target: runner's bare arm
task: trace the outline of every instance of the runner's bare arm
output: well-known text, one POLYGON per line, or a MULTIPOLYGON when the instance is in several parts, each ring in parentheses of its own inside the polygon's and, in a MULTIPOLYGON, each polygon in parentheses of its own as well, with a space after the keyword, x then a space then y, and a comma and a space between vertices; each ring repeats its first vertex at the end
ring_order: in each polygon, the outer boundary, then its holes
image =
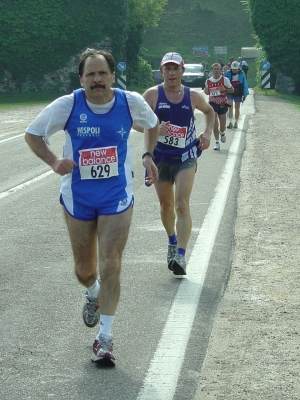
POLYGON ((27 132, 25 134, 25 140, 33 152, 41 159, 47 164, 58 174, 62 176, 72 172, 73 168, 78 165, 72 160, 62 158, 58 158, 49 148, 45 142, 43 137, 34 135, 27 132))
MULTIPOLYGON (((144 145, 145 153, 148 153, 153 154, 157 142, 159 131, 159 121, 157 118, 157 123, 155 127, 149 129, 145 129, 144 132, 144 145)), ((151 156, 147 155, 143 157, 143 164, 147 171, 147 179, 149 184, 152 184, 156 182, 158 178, 158 171, 156 166, 155 165, 151 156)))
POLYGON ((230 81, 228 77, 226 77, 228 76, 224 77, 224 82, 225 84, 224 91, 226 91, 226 93, 230 93, 229 94, 234 92, 234 90, 233 86, 232 86, 230 81))
POLYGON ((132 129, 133 129, 139 132, 143 133, 144 132, 144 128, 141 127, 134 123, 133 124, 132 129))
MULTIPOLYGON (((149 104, 153 111, 155 111, 158 99, 158 90, 157 86, 156 86, 149 89, 145 92, 143 96, 148 104, 149 104)), ((165 121, 161 123, 159 127, 159 136, 165 136, 169 130, 170 121, 165 121)))
POLYGON ((226 88, 226 93, 233 93, 234 92, 234 88, 231 86, 230 88, 226 88))
POLYGON ((199 110, 204 114, 205 118, 205 129, 198 137, 200 140, 199 149, 204 150, 208 148, 210 144, 210 139, 212 132, 214 124, 215 118, 215 114, 213 108, 209 105, 201 94, 197 92, 191 92, 191 98, 193 106, 199 110))
MULTIPOLYGON (((152 87, 145 92, 143 96, 153 111, 155 110, 158 98, 158 91, 157 87, 152 87)), ((168 133, 170 121, 165 121, 160 124, 159 129, 159 136, 164 136, 168 133)), ((133 129, 134 129, 140 132, 143 132, 143 128, 142 128, 135 124, 133 124, 133 129)))
POLYGON ((149 105, 154 112, 155 110, 158 98, 158 89, 156 85, 155 87, 149 88, 143 95, 144 98, 149 105))
POLYGON ((203 91, 207 96, 209 94, 208 89, 208 88, 206 85, 205 88, 204 87, 203 91))

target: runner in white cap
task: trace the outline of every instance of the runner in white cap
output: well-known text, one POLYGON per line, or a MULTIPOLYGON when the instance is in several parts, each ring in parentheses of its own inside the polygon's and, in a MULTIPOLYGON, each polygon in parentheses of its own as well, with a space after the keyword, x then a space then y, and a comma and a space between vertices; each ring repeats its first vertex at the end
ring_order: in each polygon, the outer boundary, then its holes
POLYGON ((150 107, 154 110, 160 121, 159 137, 154 153, 154 159, 159 171, 159 178, 155 185, 156 191, 160 202, 161 214, 161 219, 168 237, 168 247, 167 258, 168 268, 176 275, 186 275, 186 269, 185 254, 192 227, 189 202, 197 166, 197 159, 202 151, 209 147, 214 120, 214 114, 213 110, 200 93, 182 85, 181 80, 184 70, 184 61, 180 54, 173 52, 169 52, 162 58, 160 69, 164 80, 163 84, 152 87, 143 94, 150 107), (196 108, 203 112, 205 119, 205 131, 199 134, 196 133, 194 112, 196 108))

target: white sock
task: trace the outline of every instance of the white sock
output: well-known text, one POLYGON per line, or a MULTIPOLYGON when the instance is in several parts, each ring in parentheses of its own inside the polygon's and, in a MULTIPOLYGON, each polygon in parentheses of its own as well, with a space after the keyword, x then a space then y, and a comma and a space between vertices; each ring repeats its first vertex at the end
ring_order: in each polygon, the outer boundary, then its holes
POLYGON ((220 131, 220 135, 223 136, 224 134, 224 132, 220 131))
POLYGON ((97 278, 95 282, 91 287, 87 288, 88 296, 92 298, 98 298, 100 288, 100 284, 97 278))
POLYGON ((99 336, 101 335, 109 336, 111 335, 111 331, 115 316, 109 316, 100 314, 100 330, 97 336, 98 341, 99 340, 99 336))
POLYGON ((233 118, 229 118, 229 122, 232 123, 233 118))

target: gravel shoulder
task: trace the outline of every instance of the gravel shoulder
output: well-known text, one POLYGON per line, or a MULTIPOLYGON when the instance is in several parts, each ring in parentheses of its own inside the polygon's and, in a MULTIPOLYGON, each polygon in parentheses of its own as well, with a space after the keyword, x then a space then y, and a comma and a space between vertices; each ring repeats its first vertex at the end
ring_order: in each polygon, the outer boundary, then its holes
POLYGON ((199 387, 195 399, 222 399, 255 400, 300 399, 300 374, 299 356, 300 336, 299 313, 299 289, 300 285, 299 272, 300 247, 299 224, 299 166, 300 143, 298 138, 300 111, 283 100, 255 93, 256 114, 251 117, 246 135, 246 149, 243 156, 235 233, 235 246, 231 274, 226 291, 219 305, 206 357, 201 374, 199 387))

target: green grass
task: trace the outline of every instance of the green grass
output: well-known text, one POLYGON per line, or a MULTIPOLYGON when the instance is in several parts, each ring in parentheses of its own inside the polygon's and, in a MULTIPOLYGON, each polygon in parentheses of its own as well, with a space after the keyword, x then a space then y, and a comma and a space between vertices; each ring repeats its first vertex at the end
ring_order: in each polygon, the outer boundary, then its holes
POLYGON ((285 100, 296 107, 296 108, 300 110, 300 96, 295 95, 291 94, 287 94, 281 93, 271 89, 263 89, 260 87, 255 87, 255 90, 262 94, 262 95, 281 98, 281 99, 285 100))
POLYGON ((41 93, 37 92, 35 93, 1 93, 0 98, 0 110, 8 109, 10 108, 14 108, 18 106, 30 106, 38 104, 43 104, 43 103, 47 104, 53 101, 53 100, 58 97, 62 94, 52 93, 41 93))

